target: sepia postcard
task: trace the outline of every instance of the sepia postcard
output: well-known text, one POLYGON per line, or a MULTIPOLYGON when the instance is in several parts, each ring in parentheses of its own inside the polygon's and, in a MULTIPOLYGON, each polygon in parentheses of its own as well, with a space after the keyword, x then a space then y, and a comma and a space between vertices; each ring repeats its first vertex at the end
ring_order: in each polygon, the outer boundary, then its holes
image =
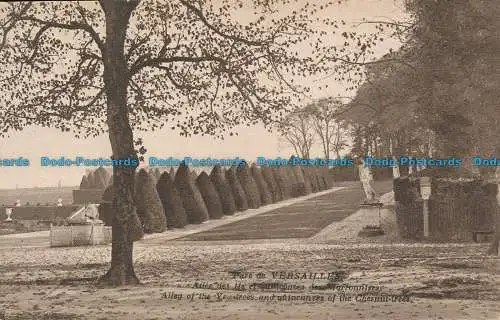
POLYGON ((98 1, 9 1, 0 3, 0 320, 253 319, 266 320, 407 319, 500 320, 500 139, 500 2, 483 0, 102 0, 98 1))

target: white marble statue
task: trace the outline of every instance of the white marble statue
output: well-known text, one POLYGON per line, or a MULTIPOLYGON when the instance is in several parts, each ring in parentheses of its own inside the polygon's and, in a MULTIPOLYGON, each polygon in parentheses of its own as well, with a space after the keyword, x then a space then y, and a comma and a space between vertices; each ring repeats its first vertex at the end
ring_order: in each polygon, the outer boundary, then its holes
POLYGON ((7 218, 6 217, 5 221, 12 221, 11 214, 12 216, 12 208, 6 208, 5 211, 7 218))

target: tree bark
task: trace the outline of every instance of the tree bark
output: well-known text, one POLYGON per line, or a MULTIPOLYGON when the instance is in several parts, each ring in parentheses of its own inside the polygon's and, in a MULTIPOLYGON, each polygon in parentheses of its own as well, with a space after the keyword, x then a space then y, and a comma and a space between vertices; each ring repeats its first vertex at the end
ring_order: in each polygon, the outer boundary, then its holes
POLYGON ((111 269, 99 280, 101 285, 115 286, 136 284, 140 282, 134 272, 132 255, 133 251, 133 242, 143 237, 142 228, 137 216, 134 198, 135 172, 138 162, 134 147, 133 134, 129 119, 127 101, 127 91, 129 79, 127 64, 125 58, 124 47, 126 32, 131 14, 139 2, 126 2, 115 0, 100 1, 101 6, 104 11, 106 20, 106 42, 103 54, 104 66, 104 81, 107 100, 107 121, 111 146, 114 160, 135 159, 135 166, 123 163, 113 167, 113 206, 115 214, 113 218, 112 237, 111 269))

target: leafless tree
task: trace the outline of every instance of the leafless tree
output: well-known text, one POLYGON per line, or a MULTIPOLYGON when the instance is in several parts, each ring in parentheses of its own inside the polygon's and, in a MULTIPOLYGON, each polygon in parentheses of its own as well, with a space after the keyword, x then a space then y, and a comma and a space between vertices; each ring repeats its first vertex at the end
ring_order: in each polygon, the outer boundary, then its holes
POLYGON ((302 110, 298 110, 289 114, 280 124, 282 135, 285 139, 294 149, 296 154, 305 159, 310 159, 310 152, 316 138, 316 134, 313 125, 313 120, 311 114, 302 110))

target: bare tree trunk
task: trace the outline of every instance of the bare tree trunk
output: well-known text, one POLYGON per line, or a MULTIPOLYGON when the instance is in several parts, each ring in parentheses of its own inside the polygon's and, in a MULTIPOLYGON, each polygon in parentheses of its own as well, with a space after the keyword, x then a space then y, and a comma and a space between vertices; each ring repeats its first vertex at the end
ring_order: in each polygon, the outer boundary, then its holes
MULTIPOLYGON (((105 13, 106 21, 106 38, 105 51, 103 55, 104 63, 104 78, 107 101, 107 122, 109 130, 109 134, 114 160, 124 160, 130 158, 137 160, 133 142, 133 134, 129 119, 127 102, 128 72, 124 51, 125 38, 130 16, 132 12, 137 5, 139 1, 126 2, 115 0, 100 2, 105 13)), ((137 217, 134 198, 135 174, 136 166, 119 165, 113 167, 113 205, 115 212, 113 219, 112 240, 111 269, 101 278, 101 284, 115 286, 135 284, 140 283, 134 272, 132 257, 133 253, 133 241, 140 239, 143 235, 141 225, 137 217)))
POLYGON ((325 117, 325 124, 324 122, 325 128, 325 139, 324 144, 325 160, 327 160, 328 161, 330 157, 330 138, 331 140, 329 129, 329 121, 328 117, 325 117))

